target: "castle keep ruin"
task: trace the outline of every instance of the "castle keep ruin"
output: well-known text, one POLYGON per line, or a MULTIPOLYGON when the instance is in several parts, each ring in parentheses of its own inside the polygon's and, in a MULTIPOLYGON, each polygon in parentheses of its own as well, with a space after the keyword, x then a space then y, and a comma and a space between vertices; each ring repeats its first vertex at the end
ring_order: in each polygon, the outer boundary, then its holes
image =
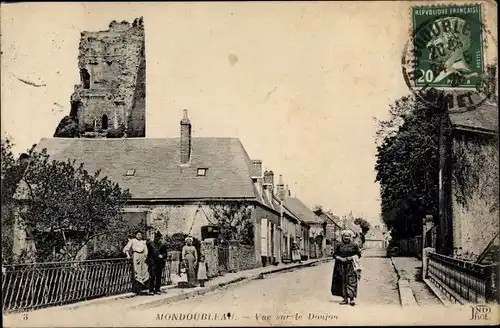
POLYGON ((75 85, 74 92, 71 97, 71 107, 70 114, 63 119, 56 130, 54 137, 145 137, 145 108, 146 80, 145 41, 143 17, 134 20, 132 24, 126 21, 118 22, 112 20, 108 30, 94 32, 82 31, 79 47, 78 66, 80 74, 80 84, 75 85))

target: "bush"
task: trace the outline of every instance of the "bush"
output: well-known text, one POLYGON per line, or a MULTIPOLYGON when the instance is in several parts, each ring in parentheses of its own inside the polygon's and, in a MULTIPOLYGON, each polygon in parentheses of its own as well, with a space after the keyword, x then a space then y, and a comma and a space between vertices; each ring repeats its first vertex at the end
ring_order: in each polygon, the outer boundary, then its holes
POLYGON ((88 260, 108 259, 112 259, 121 258, 127 257, 121 252, 113 251, 101 250, 97 250, 97 251, 90 253, 87 259, 88 260))
POLYGON ((60 122, 56 129, 55 134, 54 132, 54 137, 67 138, 75 138, 79 137, 82 132, 83 134, 83 132, 80 128, 78 123, 78 119, 70 116, 65 116, 60 122))
POLYGON ((108 138, 121 138, 123 137, 125 133, 125 129, 123 126, 119 126, 119 127, 115 129, 113 128, 108 129, 106 136, 108 138))

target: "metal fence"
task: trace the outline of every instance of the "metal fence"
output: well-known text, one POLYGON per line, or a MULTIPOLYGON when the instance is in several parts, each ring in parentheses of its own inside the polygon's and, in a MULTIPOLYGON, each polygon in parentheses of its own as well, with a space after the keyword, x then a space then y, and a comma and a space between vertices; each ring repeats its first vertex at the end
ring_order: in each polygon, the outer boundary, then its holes
MULTIPOLYGON (((130 260, 124 259, 108 259, 104 260, 98 260, 44 263, 22 264, 2 266, 2 307, 4 312, 32 310, 38 308, 66 304, 84 300, 124 293, 130 291, 132 286, 132 268, 130 260)), ((162 284, 170 284, 170 265, 168 261, 162 276, 162 284)))
POLYGON ((480 265, 475 263, 460 260, 450 257, 434 253, 429 253, 428 266, 428 278, 440 287, 450 298, 456 302, 485 303, 498 302, 498 264, 492 265, 480 265))

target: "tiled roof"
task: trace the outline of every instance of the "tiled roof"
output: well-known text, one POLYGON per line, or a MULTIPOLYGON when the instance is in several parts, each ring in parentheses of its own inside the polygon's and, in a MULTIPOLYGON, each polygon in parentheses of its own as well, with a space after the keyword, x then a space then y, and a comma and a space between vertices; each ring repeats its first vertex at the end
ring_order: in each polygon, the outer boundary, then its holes
POLYGON ((284 202, 286 207, 300 219, 300 220, 310 224, 318 223, 322 223, 322 220, 318 217, 304 204, 297 198, 291 197, 287 197, 284 202))
POLYGON ((180 154, 179 149, 180 138, 126 138, 116 139, 44 138, 37 145, 38 150, 46 148, 52 159, 60 160, 75 159, 77 163, 84 162, 84 168, 91 172, 101 169, 102 176, 108 176, 111 180, 119 183, 122 188, 129 189, 134 199, 186 199, 209 198, 238 198, 255 199, 256 193, 250 175, 251 161, 238 138, 192 138, 192 157, 189 167, 179 167, 180 154), (207 168, 206 176, 197 176, 197 168, 207 168), (127 170, 135 170, 135 174, 131 176, 126 176, 127 170))
MULTIPOLYGON (((284 203, 283 205, 283 213, 288 216, 297 220, 298 221, 300 221, 299 217, 290 211, 286 205, 284 203)), ((277 195, 273 195, 273 206, 276 210, 280 211, 281 206, 281 202, 277 195)))
POLYGON ((334 215, 330 215, 327 213, 322 213, 320 217, 328 224, 334 224, 340 226, 340 219, 339 217, 334 215))
POLYGON ((496 131, 498 128, 498 105, 495 104, 487 100, 482 105, 475 109, 460 113, 450 113, 449 116, 453 126, 457 127, 461 127, 491 131, 496 131))

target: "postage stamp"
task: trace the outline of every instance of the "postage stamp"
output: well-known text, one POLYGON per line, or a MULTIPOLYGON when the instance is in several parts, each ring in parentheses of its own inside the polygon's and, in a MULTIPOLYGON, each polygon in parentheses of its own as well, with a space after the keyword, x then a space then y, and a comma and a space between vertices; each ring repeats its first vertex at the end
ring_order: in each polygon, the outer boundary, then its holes
POLYGON ((445 4, 441 5, 416 6, 411 8, 411 36, 404 49, 402 61, 403 74, 406 84, 417 97, 433 106, 457 112, 475 109, 488 99, 493 91, 492 84, 492 63, 486 60, 485 52, 487 40, 495 42, 491 37, 483 22, 483 17, 481 4, 454 5, 445 4))
POLYGON ((413 31, 413 41, 416 70, 415 83, 417 87, 430 86, 428 87, 475 88, 479 84, 484 67, 482 30, 481 21, 481 4, 464 5, 416 7, 412 9, 413 31))

